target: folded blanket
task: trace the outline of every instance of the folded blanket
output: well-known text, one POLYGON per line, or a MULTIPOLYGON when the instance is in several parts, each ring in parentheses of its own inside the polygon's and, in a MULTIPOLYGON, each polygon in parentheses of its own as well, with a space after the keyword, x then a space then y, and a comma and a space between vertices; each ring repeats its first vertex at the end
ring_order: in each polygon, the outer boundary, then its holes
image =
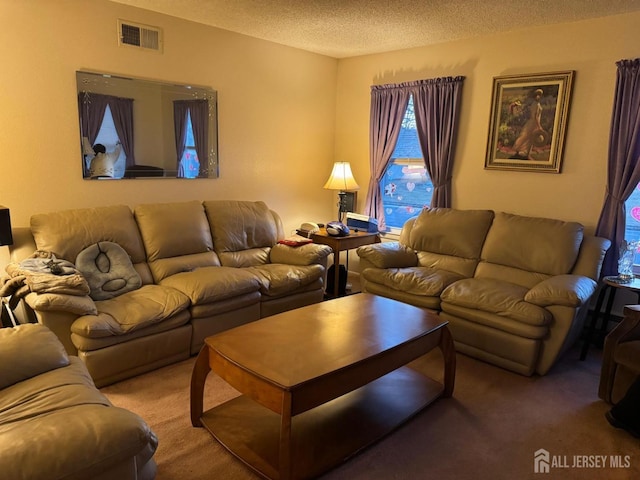
POLYGON ((19 263, 11 263, 6 266, 6 271, 9 276, 1 279, 0 297, 12 297, 12 304, 16 304, 18 299, 31 292, 40 293, 53 293, 82 296, 89 295, 90 288, 84 277, 70 261, 57 259, 51 252, 36 251, 32 256, 19 263))

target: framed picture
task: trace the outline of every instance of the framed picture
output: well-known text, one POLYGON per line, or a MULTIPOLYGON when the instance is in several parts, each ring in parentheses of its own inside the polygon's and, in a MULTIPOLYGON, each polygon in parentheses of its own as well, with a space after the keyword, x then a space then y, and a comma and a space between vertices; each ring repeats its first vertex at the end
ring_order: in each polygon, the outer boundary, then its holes
POLYGON ((485 164, 485 169, 514 170, 537 172, 560 173, 574 71, 541 74, 495 77, 493 84, 489 134, 485 164))

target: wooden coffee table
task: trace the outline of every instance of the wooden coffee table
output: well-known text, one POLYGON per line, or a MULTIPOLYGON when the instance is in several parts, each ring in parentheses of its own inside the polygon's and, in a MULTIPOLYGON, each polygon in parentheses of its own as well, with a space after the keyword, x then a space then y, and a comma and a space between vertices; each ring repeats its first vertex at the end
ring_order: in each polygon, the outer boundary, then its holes
POLYGON ((191 383, 191 422, 195 427, 205 426, 222 445, 262 476, 274 479, 309 478, 317 476, 347 459, 361 449, 386 435, 438 398, 452 396, 455 374, 455 350, 446 322, 430 311, 379 296, 363 293, 308 306, 269 317, 208 337, 195 363, 191 383), (212 370, 243 395, 203 412, 203 396, 206 376, 212 370), (442 351, 444 370, 441 383, 406 365, 436 347, 442 351))

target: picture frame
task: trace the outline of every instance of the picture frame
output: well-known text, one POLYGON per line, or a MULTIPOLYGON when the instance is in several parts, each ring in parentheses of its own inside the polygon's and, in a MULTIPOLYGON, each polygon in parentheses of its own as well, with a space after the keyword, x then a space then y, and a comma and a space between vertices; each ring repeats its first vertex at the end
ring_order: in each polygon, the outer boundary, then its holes
POLYGON ((518 75, 494 77, 493 85, 489 131, 485 165, 485 169, 525 171, 532 172, 560 173, 571 96, 575 71, 563 71, 528 75, 518 75))

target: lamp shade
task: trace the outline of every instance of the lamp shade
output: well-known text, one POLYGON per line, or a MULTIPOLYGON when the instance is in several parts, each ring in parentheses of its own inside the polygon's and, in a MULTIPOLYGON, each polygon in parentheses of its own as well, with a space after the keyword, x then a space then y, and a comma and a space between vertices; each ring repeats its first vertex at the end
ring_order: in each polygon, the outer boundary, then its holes
POLYGON ((353 176, 349 162, 335 162, 330 176, 323 188, 327 189, 344 191, 349 190, 357 190, 360 188, 353 176))
POLYGON ((9 209, 3 206, 0 206, 0 245, 12 245, 13 243, 12 231, 10 217, 10 213, 9 209))

